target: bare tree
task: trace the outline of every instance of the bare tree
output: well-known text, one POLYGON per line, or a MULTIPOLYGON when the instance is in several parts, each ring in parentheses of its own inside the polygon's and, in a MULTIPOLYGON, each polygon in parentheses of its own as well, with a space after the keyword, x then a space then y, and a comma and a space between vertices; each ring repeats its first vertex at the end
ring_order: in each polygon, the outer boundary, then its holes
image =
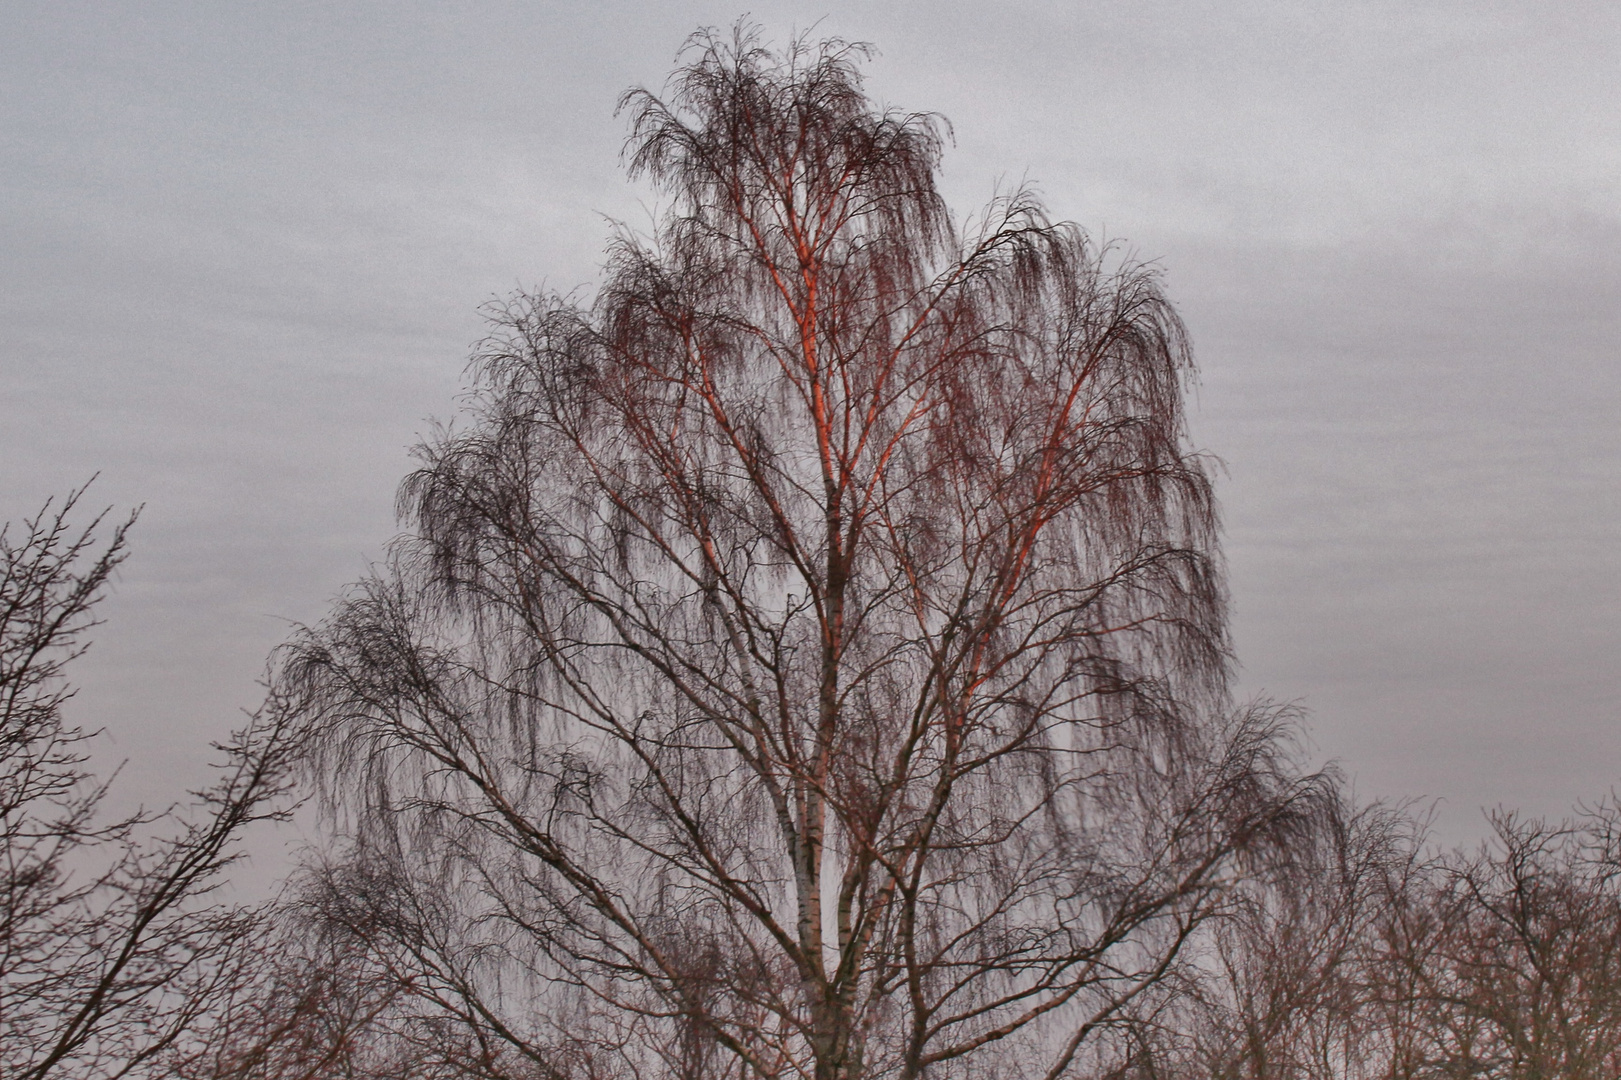
POLYGON ((52 1075, 119 1076, 152 1063, 189 1028, 238 969, 232 957, 254 924, 252 912, 208 900, 235 856, 232 844, 249 824, 278 814, 274 800, 285 788, 291 747, 273 718, 250 725, 225 747, 224 773, 189 812, 140 813, 109 820, 101 810, 110 784, 89 772, 88 732, 70 725, 63 714, 72 694, 63 669, 85 651, 97 601, 124 555, 132 516, 98 539, 107 522, 105 512, 80 529, 71 524, 82 490, 0 535, 0 1072, 10 1080, 39 1080, 52 1075))
POLYGON ((1126 1015, 1164 990, 1189 938, 1220 902, 1240 863, 1309 818, 1315 787, 1291 770, 1281 718, 1265 711, 1230 713, 1215 517, 1203 462, 1186 447, 1182 393, 1192 369, 1183 328, 1151 271, 1099 249, 1021 190, 994 201, 977 224, 955 226, 934 186, 944 127, 937 117, 876 110, 861 90, 859 46, 799 41, 775 56, 742 31, 729 42, 701 33, 665 97, 630 92, 630 166, 673 200, 654 237, 620 236, 593 304, 523 295, 495 312, 496 329, 477 358, 469 424, 427 446, 400 500, 413 529, 387 568, 284 654, 280 689, 313 738, 336 820, 349 820, 357 848, 344 891, 375 956, 480 1047, 469 1069, 545 1077, 1061 1077, 1095 1059, 1126 1015))
POLYGON ((393 979, 373 968, 366 943, 347 934, 340 914, 291 902, 261 921, 255 946, 239 953, 241 978, 231 980, 197 1024, 164 1055, 156 1071, 175 1080, 355 1080, 378 1077, 410 1077, 421 1080, 437 1075, 460 1075, 465 1071, 440 1067, 446 1058, 442 1046, 425 1053, 418 1038, 418 1014, 397 1007, 408 998, 409 980, 393 979))
POLYGON ((1438 931, 1427 954, 1425 999, 1431 1060, 1445 1064, 1445 1075, 1523 1080, 1609 1078, 1621 1071, 1621 888, 1617 888, 1616 827, 1621 815, 1613 801, 1578 820, 1552 824, 1500 811, 1491 815, 1494 838, 1469 860, 1454 861, 1434 894, 1438 931))
POLYGON ((1464 1080, 1532 1080, 1612 1077, 1621 1067, 1621 842, 1621 812, 1612 800, 1572 821, 1555 825, 1502 812, 1492 814, 1493 838, 1472 855, 1435 853, 1419 822, 1392 809, 1341 807, 1338 824, 1293 847, 1289 857, 1238 884, 1224 912, 1209 922, 1175 991, 1155 1014, 1137 1017, 1132 1051, 1120 1075, 1135 1080, 1464 1080))
POLYGON ((1138 1041, 1153 1050, 1134 1073, 1144 1078, 1198 1077, 1207 1080, 1387 1080, 1418 1075, 1402 1065, 1414 1058, 1408 1044, 1423 1037, 1422 1009, 1410 980, 1402 980, 1389 939, 1394 927, 1411 924, 1415 906, 1428 913, 1435 866, 1425 844, 1425 830, 1403 809, 1379 805, 1357 808, 1341 796, 1316 832, 1293 845, 1288 855, 1236 885, 1226 907, 1197 944, 1198 963, 1164 1016, 1138 1041))

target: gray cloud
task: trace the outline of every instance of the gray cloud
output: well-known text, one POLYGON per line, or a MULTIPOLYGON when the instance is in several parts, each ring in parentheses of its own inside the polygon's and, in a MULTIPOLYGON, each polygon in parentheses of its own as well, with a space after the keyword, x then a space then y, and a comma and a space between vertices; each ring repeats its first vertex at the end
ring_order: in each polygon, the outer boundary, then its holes
MULTIPOLYGON (((1108 3, 755 5, 771 35, 808 27, 878 43, 870 88, 894 106, 944 111, 956 125, 945 181, 959 212, 984 200, 997 182, 1037 181, 1054 211, 1160 262, 1193 332, 1204 370, 1196 437, 1229 464, 1223 497, 1245 687, 1307 702, 1320 752, 1339 757, 1366 795, 1444 797, 1448 835, 1473 835, 1476 806, 1503 801, 1550 813, 1609 789, 1621 771, 1620 569, 1621 343, 1621 115, 1611 105, 1621 14, 1609 4, 1108 3)), ((98 499, 149 506, 78 704, 133 759, 132 792, 163 800, 255 693, 254 677, 290 619, 312 620, 392 535, 392 490, 430 416, 450 417, 480 303, 520 285, 589 283, 612 217, 645 221, 647 194, 622 182, 614 99, 629 84, 659 84, 687 32, 736 17, 720 4, 354 3, 345 6, 17 3, 0 13, 0 512, 11 518, 100 469, 98 499)))

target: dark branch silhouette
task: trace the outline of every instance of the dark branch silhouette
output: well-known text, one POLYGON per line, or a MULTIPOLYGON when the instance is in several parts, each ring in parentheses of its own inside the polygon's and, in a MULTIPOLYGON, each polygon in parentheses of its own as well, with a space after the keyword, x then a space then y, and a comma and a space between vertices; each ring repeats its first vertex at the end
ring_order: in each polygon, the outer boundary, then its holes
POLYGON ((72 524, 82 489, 17 527, 0 529, 0 1072, 10 1080, 115 1077, 150 1066, 186 1033, 241 971, 238 960, 256 923, 254 911, 210 900, 236 856, 235 842, 251 823, 280 816, 293 752, 285 718, 261 717, 221 748, 226 757, 220 779, 188 809, 107 819, 101 809, 111 781, 97 780, 89 769, 88 732, 70 725, 63 714, 73 694, 64 669, 86 650, 96 604, 126 553, 126 536, 135 516, 109 527, 105 512, 78 529, 72 524))

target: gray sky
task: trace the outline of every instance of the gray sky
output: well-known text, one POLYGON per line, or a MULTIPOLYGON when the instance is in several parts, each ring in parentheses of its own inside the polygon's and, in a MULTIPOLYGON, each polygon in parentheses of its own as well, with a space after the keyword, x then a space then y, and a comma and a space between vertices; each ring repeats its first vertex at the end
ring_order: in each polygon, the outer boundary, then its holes
MULTIPOLYGON (((878 45, 868 87, 885 104, 944 112, 956 129, 944 185, 959 214, 981 204, 998 183, 1036 182, 1053 211, 1162 264, 1203 366, 1195 437, 1228 464, 1222 491, 1243 688, 1308 705, 1317 754, 1339 759, 1363 796, 1440 798, 1443 836, 1478 835, 1480 806, 1504 803, 1555 815, 1621 781, 1621 6, 1605 3, 838 3, 750 5, 774 39, 806 27, 878 45)), ((147 507, 95 650, 80 666, 79 719, 110 729, 131 795, 161 803, 201 776, 206 747, 254 703, 265 657, 293 620, 315 620, 393 535, 392 496, 416 434, 452 414, 480 303, 521 286, 590 284, 611 217, 642 223, 648 211, 620 174, 615 97, 631 84, 660 85, 685 35, 701 24, 729 26, 741 9, 714 3, 84 3, 7 0, 0 20, 0 518, 16 518, 99 470, 95 501, 147 507)))

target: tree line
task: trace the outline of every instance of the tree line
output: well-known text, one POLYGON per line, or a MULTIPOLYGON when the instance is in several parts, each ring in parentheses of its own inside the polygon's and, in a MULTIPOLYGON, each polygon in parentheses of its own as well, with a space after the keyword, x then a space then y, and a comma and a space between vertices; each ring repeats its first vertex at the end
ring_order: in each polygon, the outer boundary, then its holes
POLYGON ((1621 1067, 1621 808, 1607 801, 1557 826, 1500 813, 1477 853, 1438 852, 1408 809, 1354 804, 1335 774, 1303 767, 1294 710, 1235 702, 1210 470, 1186 438, 1187 335, 1155 272, 1048 215, 1030 190, 1009 191, 967 222, 952 217, 934 182, 948 131, 940 117, 878 108, 862 89, 862 46, 803 38, 775 53, 743 29, 697 36, 662 94, 629 92, 627 165, 668 200, 652 235, 618 232, 593 298, 524 294, 496 307, 473 362, 466 420, 423 444, 398 501, 406 531, 381 567, 275 654, 266 703, 226 747, 221 781, 187 807, 107 821, 63 670, 81 651, 133 520, 80 519, 78 493, 0 536, 0 1035, 5 1076, 242 1078, 1022 1078, 1613 1077, 1621 1067), (286 816, 300 798, 319 807, 326 840, 272 903, 249 908, 217 899, 247 828, 286 816))

